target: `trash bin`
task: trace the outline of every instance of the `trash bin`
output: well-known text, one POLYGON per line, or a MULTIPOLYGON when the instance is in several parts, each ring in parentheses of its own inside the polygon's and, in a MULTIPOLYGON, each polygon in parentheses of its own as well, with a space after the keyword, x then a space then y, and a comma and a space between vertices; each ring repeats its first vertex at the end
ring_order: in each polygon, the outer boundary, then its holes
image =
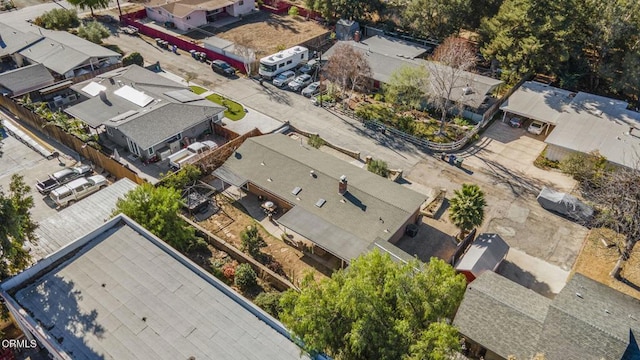
POLYGON ((456 163, 457 157, 454 155, 449 155, 449 162, 451 165, 455 165, 456 163))

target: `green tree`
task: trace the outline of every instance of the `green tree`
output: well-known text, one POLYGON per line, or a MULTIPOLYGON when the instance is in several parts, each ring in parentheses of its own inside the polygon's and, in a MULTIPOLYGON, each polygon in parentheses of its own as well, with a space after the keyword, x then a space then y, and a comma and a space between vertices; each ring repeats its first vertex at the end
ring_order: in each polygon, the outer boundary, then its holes
POLYGON ((123 213, 166 242, 173 247, 181 251, 189 251, 198 246, 206 246, 202 239, 198 239, 195 235, 195 229, 189 226, 178 214, 181 207, 181 195, 179 191, 172 188, 162 187, 155 187, 148 183, 144 183, 128 193, 124 198, 117 200, 115 214, 123 213))
POLYGON ((367 165, 367 170, 373 173, 383 177, 387 177, 389 172, 388 165, 385 161, 372 159, 367 165))
POLYGON ((602 181, 607 172, 612 171, 606 158, 596 151, 587 154, 583 153, 574 153, 568 156, 560 162, 560 169, 566 174, 571 176, 585 187, 597 187, 602 181))
POLYGON ((294 6, 291 6, 288 11, 288 15, 293 17, 297 17, 299 15, 299 11, 298 7, 294 6))
POLYGON ((392 73, 390 78, 383 86, 384 95, 387 102, 412 108, 419 108, 426 97, 426 92, 429 86, 428 79, 429 75, 425 67, 421 66, 403 66, 392 73))
POLYGON ((96 21, 92 21, 85 25, 81 25, 78 30, 78 36, 97 44, 101 44, 103 39, 108 38, 111 34, 108 28, 104 25, 96 21))
POLYGON ((479 186, 474 184, 463 184, 461 189, 454 191, 454 197, 450 200, 449 217, 452 222, 460 229, 463 236, 467 234, 472 229, 481 225, 484 220, 484 209, 487 204, 484 196, 484 192, 480 190, 479 186))
POLYGON ((423 37, 442 39, 458 33, 464 21, 468 16, 468 10, 473 2, 470 0, 409 0, 404 9, 402 18, 405 26, 407 26, 423 37))
POLYGON ((244 263, 237 266, 236 268, 234 281, 235 285, 239 287, 243 292, 250 289, 257 285, 257 275, 253 268, 248 264, 244 263))
POLYGON ((178 171, 173 173, 169 173, 161 174, 161 178, 160 182, 161 186, 172 188, 178 191, 182 191, 186 186, 195 184, 202 174, 201 170, 197 166, 190 164, 184 164, 178 171))
POLYGON ((260 234, 256 225, 252 224, 246 229, 240 233, 241 241, 241 250, 246 252, 250 254, 253 258, 260 256, 261 252, 260 249, 267 246, 266 242, 264 240, 260 234))
POLYGON ((506 80, 515 82, 526 75, 540 72, 551 75, 558 74, 565 63, 569 60, 571 52, 571 40, 574 34, 573 7, 574 0, 504 0, 497 15, 482 22, 480 32, 484 44, 480 49, 485 58, 498 60, 506 80))
POLYGON ((91 17, 94 17, 94 9, 102 9, 107 8, 109 4, 109 0, 69 0, 68 2, 78 8, 84 11, 86 9, 90 9, 91 17))
POLYGON ((282 308, 280 305, 280 300, 282 296, 282 293, 273 291, 271 292, 262 292, 255 298, 254 303, 275 318, 278 319, 282 308))
POLYGON ((325 145, 325 141, 318 135, 313 134, 308 137, 307 144, 317 149, 318 149, 324 145, 325 145))
POLYGON ((30 263, 30 256, 27 244, 34 239, 34 232, 37 225, 31 218, 30 210, 33 206, 33 197, 29 195, 30 187, 24 183, 23 175, 13 174, 11 180, 9 187, 9 193, 5 194, 0 187, 0 250, 3 261, 0 261, 0 281, 9 277, 26 268, 30 263))
POLYGON ((394 262, 389 255, 375 250, 354 260, 347 269, 335 272, 330 279, 316 282, 306 277, 301 292, 288 290, 281 299, 281 320, 305 345, 307 350, 324 352, 336 359, 376 359, 383 360, 422 358, 444 359, 441 357, 420 357, 425 353, 450 355, 459 345, 457 332, 448 322, 453 316, 463 296, 466 284, 464 277, 456 273, 452 267, 440 259, 434 258, 426 265, 415 260, 408 263, 394 262))
POLYGON ((123 66, 128 66, 133 65, 144 66, 144 60, 140 53, 136 52, 134 52, 123 58, 123 66))
POLYGON ((43 27, 47 29, 60 30, 66 30, 70 28, 77 27, 80 23, 78 18, 77 11, 73 9, 60 9, 56 8, 49 11, 45 12, 40 16, 35 19, 34 23, 39 26, 43 27))
POLYGON ((375 15, 380 13, 384 8, 384 3, 380 0, 305 0, 305 7, 320 13, 322 17, 332 22, 338 19, 361 20, 371 19, 375 15))

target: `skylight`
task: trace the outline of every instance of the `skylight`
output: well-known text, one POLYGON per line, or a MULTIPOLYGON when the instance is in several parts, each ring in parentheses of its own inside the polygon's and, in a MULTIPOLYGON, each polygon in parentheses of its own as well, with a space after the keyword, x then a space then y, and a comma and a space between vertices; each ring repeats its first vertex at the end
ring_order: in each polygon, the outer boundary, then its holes
POLYGON ((302 190, 301 187, 296 187, 292 190, 292 194, 294 195, 298 195, 301 191, 302 190))
POLYGON ((94 96, 98 95, 101 91, 105 91, 106 87, 97 83, 93 81, 81 89, 84 92, 88 94, 93 97, 94 96))
POLYGON ((140 91, 128 85, 125 85, 114 91, 114 94, 135 104, 141 107, 144 107, 150 103, 154 100, 151 96, 147 95, 140 91))
POLYGON ((315 207, 316 206, 320 208, 326 203, 326 200, 321 198, 315 203, 315 207))

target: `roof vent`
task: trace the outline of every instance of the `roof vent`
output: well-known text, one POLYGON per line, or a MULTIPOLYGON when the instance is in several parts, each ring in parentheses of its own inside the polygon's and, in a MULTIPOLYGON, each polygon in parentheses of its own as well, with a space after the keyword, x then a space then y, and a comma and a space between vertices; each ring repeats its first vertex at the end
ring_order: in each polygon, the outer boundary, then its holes
POLYGON ((472 88, 467 85, 468 86, 463 87, 462 92, 463 90, 463 95, 468 95, 472 94, 473 91, 472 88))
POLYGON ((267 178, 268 183, 269 182, 272 182, 273 181, 272 178, 268 177, 270 178, 267 178))
POLYGON ((298 195, 301 191, 302 190, 301 187, 296 187, 292 190, 292 194, 294 195, 298 195))
POLYGON ((314 178, 316 177, 315 172, 314 170, 310 170, 310 176, 314 178))
POLYGON ((321 198, 315 203, 315 207, 316 206, 320 208, 326 203, 326 200, 321 198))
POLYGON ((583 295, 580 293, 576 292, 576 294, 575 292, 576 296, 582 299, 583 299, 583 295))

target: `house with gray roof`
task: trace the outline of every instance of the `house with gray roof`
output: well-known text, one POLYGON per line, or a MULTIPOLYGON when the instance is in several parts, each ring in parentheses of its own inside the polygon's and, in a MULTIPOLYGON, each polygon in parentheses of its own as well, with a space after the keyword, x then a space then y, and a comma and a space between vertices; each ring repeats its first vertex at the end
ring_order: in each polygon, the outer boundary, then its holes
POLYGON ((0 294, 27 340, 36 340, 39 346, 46 349, 52 359, 241 359, 309 359, 291 339, 287 329, 276 320, 125 215, 120 214, 0 285, 0 294))
POLYGON ((485 272, 468 286, 453 323, 468 342, 471 353, 475 355, 483 355, 486 360, 505 359, 514 354, 519 359, 528 359, 539 353, 544 354, 546 360, 623 360, 640 359, 640 352, 636 338, 640 328, 640 300, 636 299, 588 278, 578 273, 574 274, 562 291, 552 300, 492 272, 485 272))
POLYGON ((320 256, 326 253, 347 263, 373 247, 382 248, 373 244, 377 241, 384 243, 396 243, 403 235, 407 226, 419 222, 419 208, 426 199, 425 195, 416 192, 281 134, 271 134, 247 139, 213 174, 225 183, 236 186, 277 204, 280 211, 275 220, 281 228, 299 235, 311 241, 320 256))
POLYGON ((629 109, 629 104, 624 101, 582 92, 576 93, 533 81, 529 81, 522 84, 505 102, 501 107, 504 112, 504 122, 508 117, 517 116, 540 121, 549 124, 547 130, 549 134, 545 140, 547 144, 546 157, 554 161, 560 161, 575 153, 589 153, 597 151, 615 165, 633 168, 640 164, 640 112, 629 109))
POLYGON ((17 97, 49 86, 54 84, 55 80, 45 66, 41 64, 35 64, 0 73, 0 94, 10 97, 17 97))
MULTIPOLYGON (((452 71, 448 67, 425 59, 426 54, 432 51, 432 47, 422 45, 383 35, 376 35, 359 41, 351 40, 339 41, 326 52, 321 55, 328 59, 343 45, 349 46, 364 55, 369 63, 373 74, 374 87, 379 87, 390 80, 393 73, 406 66, 415 67, 424 67, 429 72, 436 71, 443 72, 452 71)), ((504 83, 500 80, 466 71, 455 77, 450 98, 452 102, 461 103, 464 107, 464 116, 477 121, 482 120, 484 113, 495 100, 492 94, 496 88, 504 83)))
POLYGON ((146 159, 152 158, 162 153, 178 150, 187 142, 195 139, 205 132, 213 132, 213 123, 221 123, 224 113, 224 108, 193 93, 188 87, 136 65, 121 68, 99 75, 92 79, 71 86, 84 101, 65 109, 66 113, 82 121, 92 128, 106 133, 105 146, 112 148, 118 146, 123 147, 136 156, 146 159))

